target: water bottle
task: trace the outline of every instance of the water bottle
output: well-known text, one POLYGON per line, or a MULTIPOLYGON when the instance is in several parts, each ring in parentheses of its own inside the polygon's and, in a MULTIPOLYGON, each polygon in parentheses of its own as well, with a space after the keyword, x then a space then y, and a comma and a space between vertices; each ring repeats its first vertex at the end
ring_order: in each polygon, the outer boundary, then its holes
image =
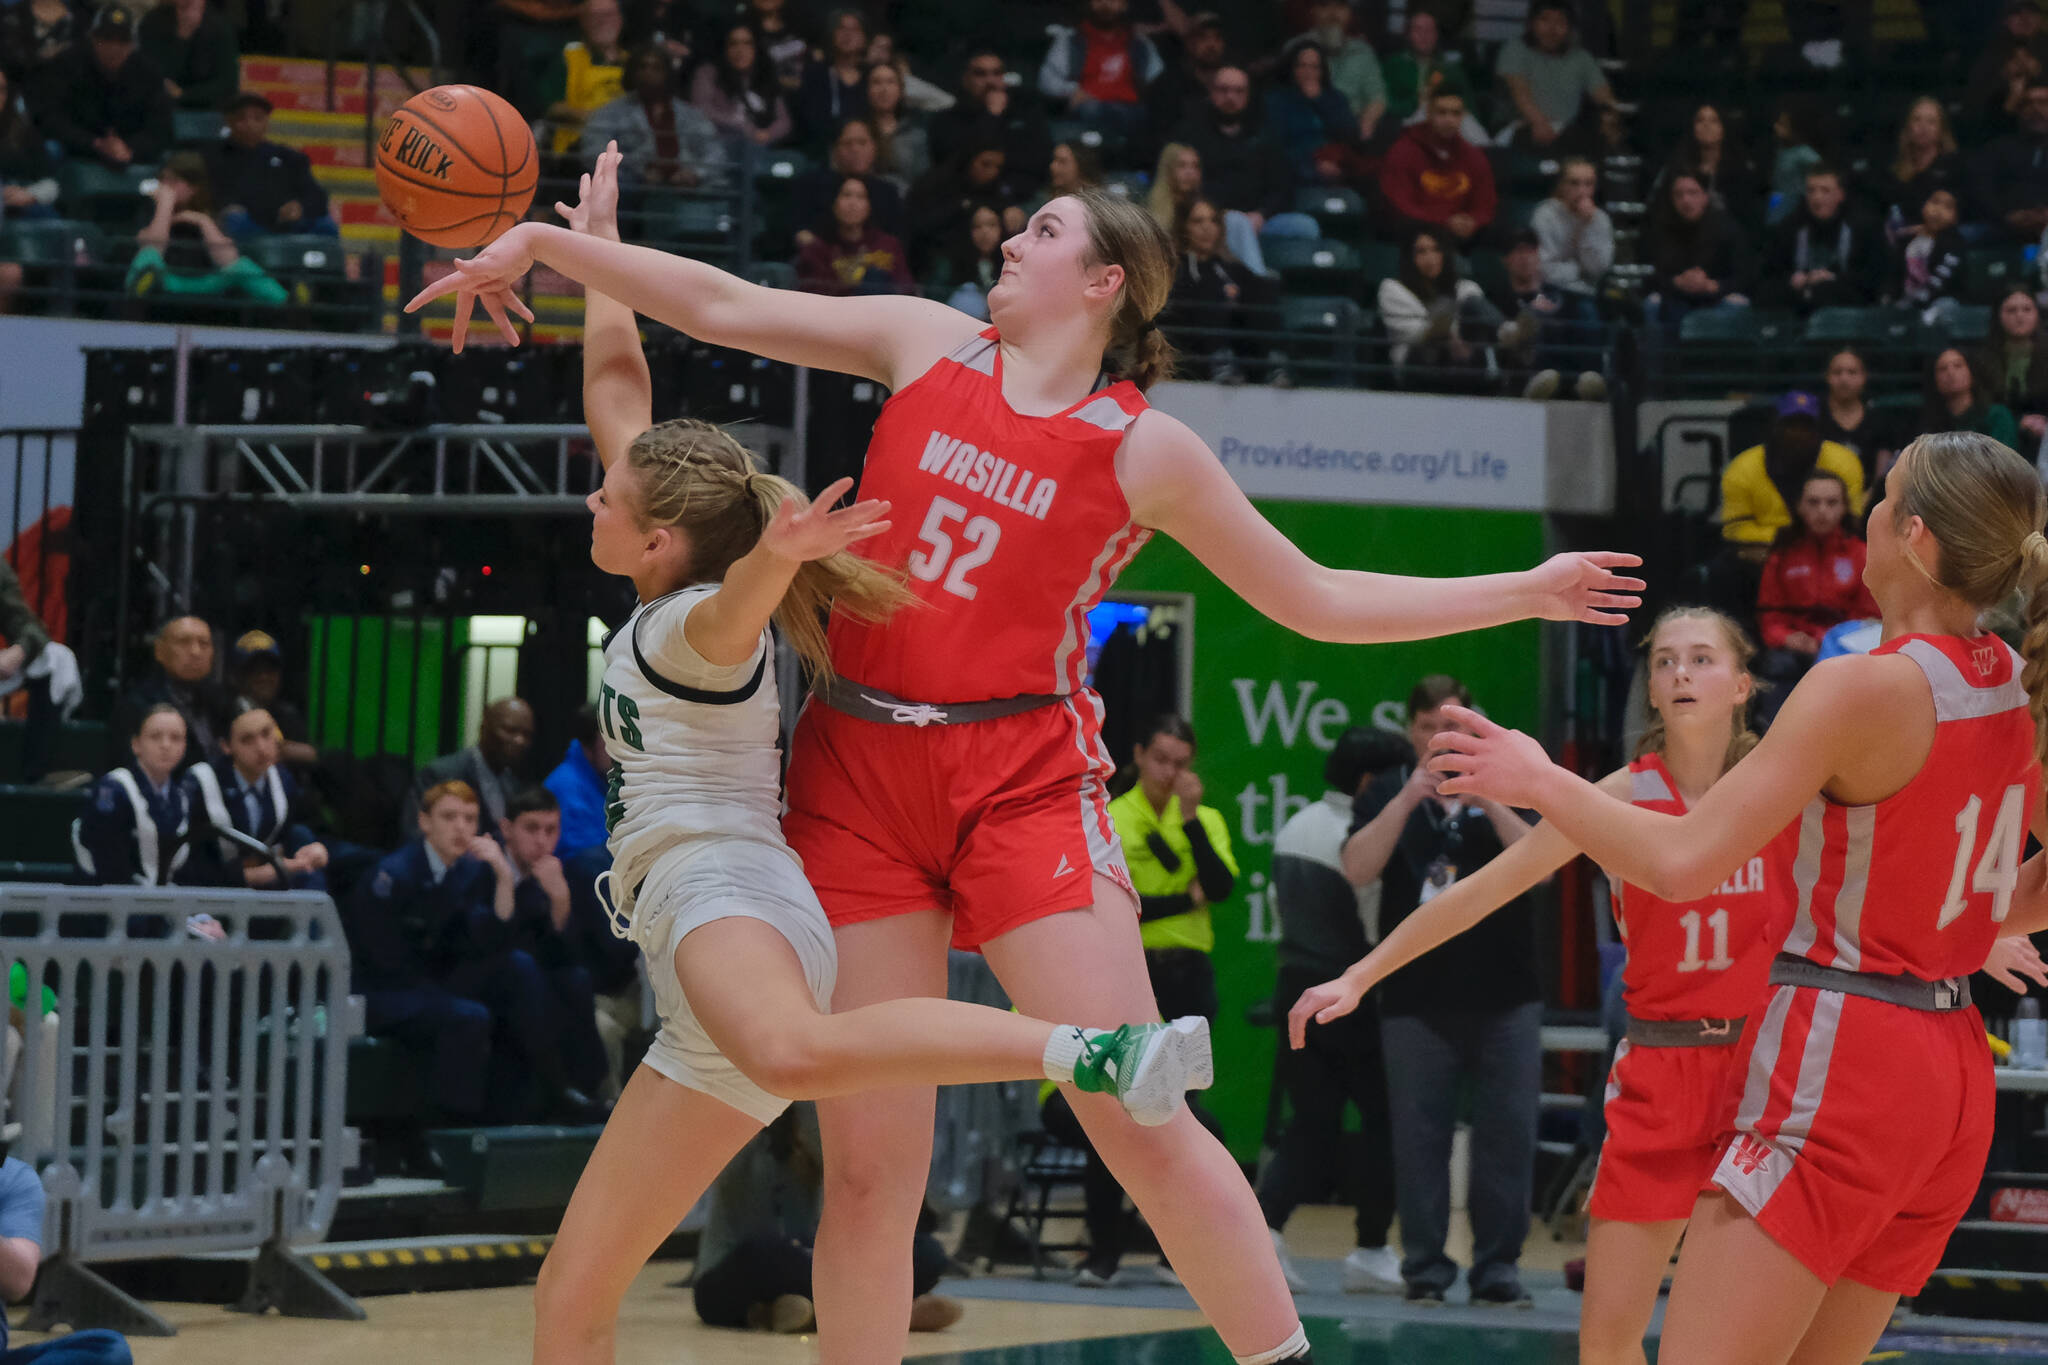
POLYGON ((2017 1069, 2040 1070, 2048 1069, 2048 1019, 2044 1019, 2039 1001, 2030 997, 2020 1000, 2012 1025, 2011 1038, 2013 1049, 2010 1065, 2017 1069))

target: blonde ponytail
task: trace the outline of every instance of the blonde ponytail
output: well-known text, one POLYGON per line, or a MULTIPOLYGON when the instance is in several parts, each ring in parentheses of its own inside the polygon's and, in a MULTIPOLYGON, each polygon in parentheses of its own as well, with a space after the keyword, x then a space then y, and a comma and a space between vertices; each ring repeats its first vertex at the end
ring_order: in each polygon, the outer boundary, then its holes
MULTIPOLYGON (((758 469, 752 455, 725 431, 709 423, 687 419, 658 424, 636 438, 626 456, 640 484, 639 513, 648 524, 674 526, 687 535, 691 551, 688 573, 690 582, 719 582, 738 559, 751 551, 785 499, 807 506, 805 495, 789 481, 758 469)), ((809 668, 816 684, 833 678, 823 617, 834 606, 861 621, 878 622, 914 599, 902 577, 848 550, 802 564, 774 613, 774 623, 809 668)))
POLYGON ((2022 543, 2019 585, 2026 597, 2025 631, 2020 650, 2024 663, 2021 679, 2029 698, 2029 708, 2035 723, 2037 736, 2037 755, 2048 763, 2048 539, 2039 531, 2034 531, 2022 543))
POLYGON ((2048 590, 2048 541, 2041 532, 2048 513, 2048 495, 2034 466, 2001 442, 1976 432, 1930 433, 1915 440, 1901 454, 1892 478, 1894 525, 1902 534, 1913 517, 1919 517, 1937 544, 1937 565, 1931 569, 1905 545, 1900 549, 1936 585, 1982 611, 2009 597, 2017 588, 2026 595, 2022 680, 2037 730, 2037 754, 2048 762, 2048 590))

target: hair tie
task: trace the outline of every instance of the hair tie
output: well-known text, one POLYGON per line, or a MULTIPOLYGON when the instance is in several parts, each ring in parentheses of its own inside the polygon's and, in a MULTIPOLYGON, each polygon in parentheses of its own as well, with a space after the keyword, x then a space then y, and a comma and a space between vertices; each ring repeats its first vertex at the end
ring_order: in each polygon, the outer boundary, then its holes
POLYGON ((1159 330, 1154 320, 1147 318, 1141 322, 1136 335, 1140 339, 1159 330))
POLYGON ((2048 548, 2048 536, 2044 536, 2043 532, 2037 530, 2032 532, 2024 539, 2020 548, 2020 552, 2023 559, 2032 559, 2043 550, 2048 548))

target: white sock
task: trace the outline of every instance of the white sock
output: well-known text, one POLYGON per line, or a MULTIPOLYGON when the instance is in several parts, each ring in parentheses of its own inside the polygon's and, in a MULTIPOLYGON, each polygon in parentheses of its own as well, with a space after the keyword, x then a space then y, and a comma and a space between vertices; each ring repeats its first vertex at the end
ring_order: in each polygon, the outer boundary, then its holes
POLYGON ((1308 1353, 1308 1343, 1303 1327, 1298 1323, 1293 1333, 1277 1347, 1265 1352, 1234 1356, 1237 1365, 1277 1365, 1281 1362, 1305 1358, 1308 1353))
POLYGON ((1102 1031, 1074 1026, 1058 1026, 1053 1031, 1046 1044, 1043 1056, 1043 1067, 1046 1078, 1059 1083, 1073 1083, 1075 1074, 1075 1068, 1082 1054, 1085 1041, 1102 1031))

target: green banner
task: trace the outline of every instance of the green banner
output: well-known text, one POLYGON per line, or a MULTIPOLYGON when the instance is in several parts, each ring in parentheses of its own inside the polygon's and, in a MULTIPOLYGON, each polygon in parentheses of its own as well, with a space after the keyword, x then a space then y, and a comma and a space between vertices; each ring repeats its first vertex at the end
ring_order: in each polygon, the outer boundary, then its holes
MULTIPOLYGON (((1236 893, 1214 909, 1220 1011, 1215 1030, 1218 1079, 1208 1098, 1238 1159, 1255 1159, 1264 1127, 1278 1037, 1273 1029, 1248 1025, 1245 1012, 1273 992, 1278 924, 1267 899, 1272 839, 1286 818, 1321 795, 1324 755, 1344 729, 1358 723, 1405 729, 1405 697, 1418 677, 1443 671, 1466 680, 1482 710, 1510 725, 1529 728, 1538 722, 1539 625, 1526 623, 1440 640, 1397 645, 1341 646, 1307 640, 1268 621, 1226 588, 1182 547, 1161 537, 1148 546, 1120 578, 1115 593, 1180 593, 1193 598, 1192 722, 1200 745, 1195 770, 1206 786, 1205 802, 1225 814, 1242 873, 1236 893)), ((1429 576, 1489 573, 1531 567, 1543 557, 1543 518, 1534 513, 1261 501, 1260 511, 1311 558, 1327 566, 1429 576)))

